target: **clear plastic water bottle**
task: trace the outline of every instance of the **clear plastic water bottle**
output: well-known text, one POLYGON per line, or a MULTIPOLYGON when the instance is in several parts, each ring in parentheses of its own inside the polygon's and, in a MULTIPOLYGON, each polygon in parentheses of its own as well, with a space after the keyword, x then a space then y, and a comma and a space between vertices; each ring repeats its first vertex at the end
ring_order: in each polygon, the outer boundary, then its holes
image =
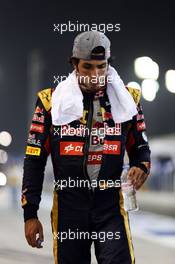
POLYGON ((135 191, 134 187, 128 179, 128 172, 130 167, 128 166, 130 165, 125 165, 124 164, 123 169, 121 176, 121 188, 124 201, 124 207, 125 211, 137 211, 139 209, 136 197, 136 189, 135 191))

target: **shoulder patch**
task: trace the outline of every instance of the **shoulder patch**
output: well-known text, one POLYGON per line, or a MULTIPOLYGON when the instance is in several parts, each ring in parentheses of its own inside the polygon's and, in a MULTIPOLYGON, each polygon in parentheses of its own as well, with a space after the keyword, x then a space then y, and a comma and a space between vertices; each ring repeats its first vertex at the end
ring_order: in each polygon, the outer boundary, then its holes
POLYGON ((40 99, 42 103, 46 110, 47 111, 49 111, 51 107, 51 102, 52 88, 48 88, 43 90, 39 92, 38 91, 38 96, 40 99))
POLYGON ((135 88, 127 87, 125 88, 127 88, 129 92, 132 96, 136 104, 138 105, 139 101, 140 103, 141 95, 141 90, 135 88))

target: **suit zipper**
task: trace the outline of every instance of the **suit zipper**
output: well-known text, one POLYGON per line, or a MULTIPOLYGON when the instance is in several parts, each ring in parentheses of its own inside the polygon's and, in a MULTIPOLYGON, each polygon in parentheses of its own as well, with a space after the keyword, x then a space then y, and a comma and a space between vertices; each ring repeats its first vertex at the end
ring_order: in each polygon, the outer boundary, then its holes
POLYGON ((93 101, 94 95, 92 95, 94 94, 90 95, 89 100, 88 115, 87 124, 87 128, 85 132, 85 136, 84 153, 83 168, 84 176, 88 179, 90 186, 89 185, 89 190, 92 194, 93 190, 91 186, 91 181, 87 171, 87 164, 89 149, 91 133, 92 124, 93 114, 93 101))

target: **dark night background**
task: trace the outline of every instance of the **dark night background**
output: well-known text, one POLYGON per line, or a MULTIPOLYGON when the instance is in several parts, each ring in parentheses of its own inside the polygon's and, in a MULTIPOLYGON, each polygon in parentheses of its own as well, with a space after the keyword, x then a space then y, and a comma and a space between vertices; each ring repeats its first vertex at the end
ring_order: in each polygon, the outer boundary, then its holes
POLYGON ((67 32, 61 35, 53 31, 54 27, 53 24, 66 23, 70 20, 73 23, 104 23, 122 24, 119 32, 106 32, 112 43, 112 54, 115 58, 114 65, 125 83, 132 81, 141 81, 135 76, 133 63, 135 58, 141 56, 149 56, 159 64, 160 75, 158 80, 160 85, 160 89, 155 100, 152 102, 142 101, 147 123, 148 134, 150 137, 163 134, 173 133, 175 130, 175 124, 174 120, 175 112, 175 94, 169 92, 165 89, 164 78, 166 70, 175 68, 175 55, 174 50, 175 46, 174 29, 174 13, 173 2, 169 1, 91 1, 71 1, 67 2, 53 1, 24 1, 0 0, 0 121, 0 131, 5 130, 11 133, 13 137, 13 141, 9 149, 12 153, 23 154, 27 134, 29 111, 33 112, 35 100, 31 100, 29 105, 28 97, 34 96, 36 91, 30 89, 30 84, 28 70, 31 54, 36 52, 40 57, 41 61, 39 85, 35 88, 38 90, 57 85, 53 83, 53 75, 66 75, 71 72, 71 68, 68 63, 68 58, 71 54, 73 39, 80 32, 67 32))

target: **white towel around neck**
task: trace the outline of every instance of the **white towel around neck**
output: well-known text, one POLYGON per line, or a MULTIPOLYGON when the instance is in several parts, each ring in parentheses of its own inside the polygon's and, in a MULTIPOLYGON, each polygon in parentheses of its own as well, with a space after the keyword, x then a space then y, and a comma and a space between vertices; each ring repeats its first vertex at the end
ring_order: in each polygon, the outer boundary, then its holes
MULTIPOLYGON (((78 81, 75 70, 67 77, 67 79, 59 83, 52 95, 52 106, 51 110, 52 120, 53 125, 58 125, 56 126, 67 124, 82 117, 83 117, 83 95, 79 86, 78 81)), ((137 110, 136 105, 131 95, 126 88, 123 82, 115 69, 111 66, 109 66, 108 75, 112 81, 108 82, 107 87, 107 93, 111 106, 111 111, 113 119, 115 123, 122 123, 132 119, 133 116, 137 114, 137 110)))

